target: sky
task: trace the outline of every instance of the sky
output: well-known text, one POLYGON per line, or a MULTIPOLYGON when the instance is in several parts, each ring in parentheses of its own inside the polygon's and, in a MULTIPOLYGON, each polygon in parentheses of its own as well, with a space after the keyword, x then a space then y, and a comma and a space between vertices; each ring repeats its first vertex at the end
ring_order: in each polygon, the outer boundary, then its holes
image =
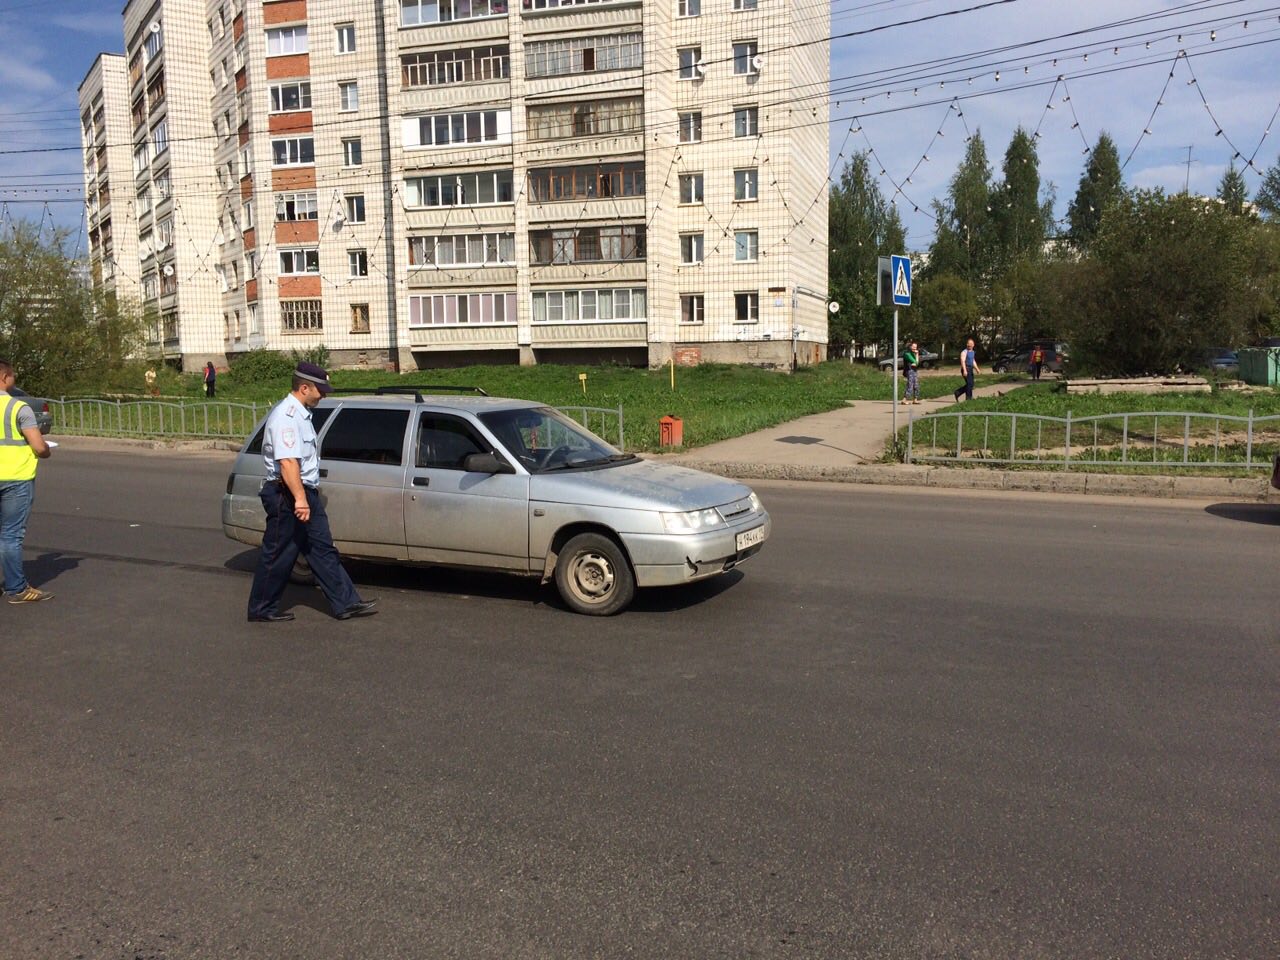
MULTIPOLYGON (((934 232, 930 203, 944 194, 970 134, 981 130, 996 177, 1008 139, 1019 125, 1038 133, 1042 185, 1056 189, 1056 216, 1063 217, 1086 161, 1084 150, 1105 129, 1117 143, 1129 185, 1212 194, 1236 151, 1258 168, 1244 170, 1251 196, 1263 171, 1280 157, 1280 128, 1265 136, 1280 104, 1280 3, 1241 0, 838 0, 831 4, 830 158, 833 177, 851 153, 873 148, 882 191, 897 202, 912 250, 926 250, 934 232)), ((54 223, 79 237, 83 212, 76 89, 99 51, 122 51, 121 0, 0 0, 0 88, 8 94, 0 111, 0 204, 0 215, 54 223)), ((817 92, 796 90, 797 102, 817 92)))

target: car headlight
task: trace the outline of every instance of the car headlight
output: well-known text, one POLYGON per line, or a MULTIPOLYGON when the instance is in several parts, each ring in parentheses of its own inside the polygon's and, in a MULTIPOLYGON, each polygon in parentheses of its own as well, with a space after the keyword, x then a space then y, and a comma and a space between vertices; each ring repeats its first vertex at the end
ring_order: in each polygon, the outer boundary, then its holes
POLYGON ((763 505, 758 495, 754 492, 752 492, 749 498, 752 510, 752 512, 758 513, 763 511, 763 505))
POLYGON ((695 533, 723 525, 723 521, 717 510, 713 508, 680 513, 665 513, 661 514, 664 527, 668 533, 684 534, 689 533, 695 533))

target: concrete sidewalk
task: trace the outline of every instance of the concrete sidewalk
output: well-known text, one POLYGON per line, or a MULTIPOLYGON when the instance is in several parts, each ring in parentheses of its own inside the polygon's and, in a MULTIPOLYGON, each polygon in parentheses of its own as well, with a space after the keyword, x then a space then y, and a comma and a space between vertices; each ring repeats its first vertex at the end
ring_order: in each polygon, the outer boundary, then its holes
MULTIPOLYGON (((832 468, 874 463, 881 459, 892 433, 892 401, 849 401, 846 407, 802 418, 739 437, 696 448, 680 455, 706 462, 737 463, 776 466, 801 465, 817 468, 832 468)), ((953 401, 944 397, 909 406, 899 404, 899 429, 905 428, 910 416, 918 417, 953 406, 953 401)), ((975 397, 1001 396, 1026 385, 1022 383, 1008 383, 976 388, 975 397)))

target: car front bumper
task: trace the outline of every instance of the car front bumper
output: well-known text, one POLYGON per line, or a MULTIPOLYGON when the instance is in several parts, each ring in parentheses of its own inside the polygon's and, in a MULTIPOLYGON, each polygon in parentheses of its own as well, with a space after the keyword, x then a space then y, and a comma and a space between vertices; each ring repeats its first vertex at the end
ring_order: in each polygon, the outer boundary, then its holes
POLYGON ((702 534, 622 534, 621 538, 632 562, 638 587, 677 585, 703 579, 726 572, 758 553, 771 532, 771 521, 767 512, 763 512, 746 522, 702 534), (738 545, 740 534, 760 532, 760 539, 740 549, 738 545))

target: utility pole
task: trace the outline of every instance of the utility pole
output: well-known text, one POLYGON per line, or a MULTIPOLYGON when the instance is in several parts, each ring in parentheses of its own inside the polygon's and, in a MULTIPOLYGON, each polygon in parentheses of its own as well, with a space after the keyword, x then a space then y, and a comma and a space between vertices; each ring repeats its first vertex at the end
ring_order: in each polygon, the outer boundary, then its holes
POLYGON ((1189 182, 1190 170, 1193 163, 1198 161, 1192 161, 1192 155, 1193 145, 1186 146, 1187 154, 1187 159, 1184 163, 1186 170, 1186 174, 1184 180, 1184 195, 1189 195, 1189 182))

